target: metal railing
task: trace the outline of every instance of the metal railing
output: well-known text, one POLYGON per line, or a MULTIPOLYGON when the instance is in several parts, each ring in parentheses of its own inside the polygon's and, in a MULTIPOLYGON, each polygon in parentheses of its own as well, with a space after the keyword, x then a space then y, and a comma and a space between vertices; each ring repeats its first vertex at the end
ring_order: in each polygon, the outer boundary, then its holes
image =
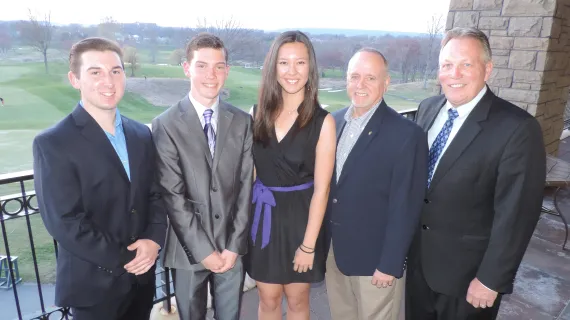
MULTIPOLYGON (((0 175, 0 190, 10 185, 14 191, 7 195, 0 194, 0 225, 8 269, 11 285, 7 288, 12 290, 18 319, 44 320, 67 319, 72 315, 68 307, 46 307, 46 305, 34 240, 34 229, 30 218, 39 213, 38 205, 34 203, 36 199, 35 191, 30 187, 26 187, 26 183, 32 183, 34 178, 33 170, 25 171, 0 175), (18 285, 15 273, 15 264, 11 258, 16 255, 11 249, 6 225, 16 219, 24 219, 25 221, 33 265, 36 291, 39 304, 32 317, 22 312, 18 289, 18 285)), ((169 313, 171 309, 170 298, 174 296, 174 291, 171 286, 172 282, 169 268, 161 267, 159 262, 156 273, 158 279, 160 275, 159 285, 156 287, 154 303, 163 302, 165 308, 169 313)), ((407 118, 413 120, 416 113, 416 108, 398 111, 407 118)), ((55 258, 57 258, 58 243, 52 239, 55 258)))
MULTIPOLYGON (((40 274, 40 264, 37 257, 34 233, 31 217, 39 213, 36 198, 35 192, 26 187, 26 182, 32 182, 34 178, 33 171, 24 171, 0 175, 0 187, 10 186, 12 190, 17 188, 19 192, 0 196, 0 224, 5 254, 5 262, 8 267, 7 274, 9 278, 0 285, 4 285, 4 290, 12 290, 18 319, 51 320, 69 319, 72 314, 68 307, 46 307, 46 302, 44 296, 44 286, 40 274), (32 258, 36 290, 36 298, 39 303, 33 312, 23 313, 21 306, 22 302, 20 299, 18 282, 16 278, 16 268, 21 267, 21 261, 19 267, 11 258, 19 256, 18 252, 13 252, 11 248, 7 225, 15 221, 17 219, 24 219, 32 258), (27 314, 35 314, 30 316, 27 314)), ((156 288, 154 303, 164 302, 164 307, 169 313, 171 309, 170 298, 174 296, 169 268, 163 267, 158 262, 156 272, 157 278, 160 277, 159 284, 156 288)), ((58 243, 53 239, 53 251, 56 259, 58 252, 58 243)), ((1 312, 5 314, 6 310, 1 312)))
POLYGON ((564 109, 564 122, 563 129, 567 129, 570 128, 570 96, 568 99, 568 103, 567 103, 565 108, 564 109))

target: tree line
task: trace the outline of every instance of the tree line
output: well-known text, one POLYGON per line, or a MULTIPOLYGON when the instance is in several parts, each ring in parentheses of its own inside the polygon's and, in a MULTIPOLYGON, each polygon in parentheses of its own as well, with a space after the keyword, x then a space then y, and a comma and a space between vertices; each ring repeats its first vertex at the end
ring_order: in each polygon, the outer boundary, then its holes
MULTIPOLYGON (((49 48, 67 50, 77 41, 88 36, 102 36, 116 41, 123 46, 126 63, 130 66, 133 77, 141 61, 136 49, 146 49, 150 54, 150 63, 157 63, 158 51, 171 50, 169 59, 171 64, 181 64, 184 60, 184 46, 195 34, 205 31, 218 35, 224 42, 228 50, 231 64, 246 64, 256 67, 261 66, 271 43, 278 33, 242 27, 239 21, 232 19, 216 21, 209 21, 205 18, 197 21, 193 28, 163 27, 153 23, 121 23, 110 17, 104 18, 99 24, 86 26, 78 24, 54 25, 51 21, 50 14, 35 13, 29 10, 28 20, 0 22, 0 54, 9 50, 16 45, 30 45, 43 54, 46 72, 49 72, 47 52, 49 48)), ((416 36, 407 36, 386 34, 382 35, 370 35, 348 36, 340 34, 309 34, 315 48, 320 69, 337 69, 345 73, 349 58, 357 50, 363 47, 373 47, 383 52, 389 62, 390 71, 398 73, 402 82, 425 81, 434 77, 438 67, 437 54, 439 50, 443 23, 441 16, 433 16, 426 23, 425 34, 416 36)))

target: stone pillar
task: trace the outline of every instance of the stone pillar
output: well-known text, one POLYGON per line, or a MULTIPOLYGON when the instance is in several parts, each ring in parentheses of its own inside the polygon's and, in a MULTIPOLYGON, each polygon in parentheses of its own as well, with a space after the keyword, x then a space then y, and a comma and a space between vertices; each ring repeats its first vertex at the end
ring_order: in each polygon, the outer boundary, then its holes
POLYGON ((493 55, 494 71, 488 83, 494 93, 524 109, 537 118, 542 127, 547 152, 556 156, 563 125, 564 110, 569 98, 570 76, 570 0, 451 0, 446 26, 446 30, 456 27, 476 27, 486 33, 489 38, 493 55))

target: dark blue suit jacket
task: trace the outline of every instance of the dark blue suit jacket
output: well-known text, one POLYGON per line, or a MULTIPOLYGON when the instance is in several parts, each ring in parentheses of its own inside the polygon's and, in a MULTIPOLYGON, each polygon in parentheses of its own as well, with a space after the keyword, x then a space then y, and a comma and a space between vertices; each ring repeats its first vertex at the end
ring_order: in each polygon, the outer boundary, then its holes
POLYGON ((154 267, 144 275, 136 277, 126 272, 123 266, 135 257, 136 251, 128 251, 126 247, 138 239, 150 239, 163 247, 166 229, 166 215, 160 194, 153 187, 155 180, 155 151, 150 130, 144 125, 124 117, 122 119, 129 157, 131 181, 113 147, 103 130, 79 104, 73 112, 54 126, 40 133, 33 141, 34 173, 35 188, 41 216, 47 230, 59 244, 55 303, 59 306, 81 307, 95 305, 107 296, 125 294, 136 280, 144 283, 154 280, 154 267))
MULTIPOLYGON (((350 276, 372 276, 376 270, 400 278, 405 270, 407 253, 418 223, 424 197, 427 179, 428 148, 426 135, 419 126, 402 116, 382 102, 371 118, 348 156, 337 183, 336 166, 331 183, 330 194, 325 223, 328 244, 332 238, 335 259, 339 269, 344 274, 350 276)), ((338 140, 345 126, 344 116, 348 107, 333 114, 336 120, 338 140)))

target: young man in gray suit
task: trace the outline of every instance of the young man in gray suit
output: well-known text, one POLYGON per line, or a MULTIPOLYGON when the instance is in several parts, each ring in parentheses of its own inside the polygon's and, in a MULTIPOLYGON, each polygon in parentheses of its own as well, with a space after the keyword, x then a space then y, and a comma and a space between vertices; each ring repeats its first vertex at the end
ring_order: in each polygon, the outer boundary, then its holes
POLYGON ((227 51, 219 37, 204 33, 196 36, 188 44, 186 50, 187 61, 183 64, 184 71, 190 80, 191 88, 187 96, 152 121, 153 135, 156 140, 159 178, 167 208, 169 223, 165 249, 165 266, 173 268, 177 305, 182 320, 205 319, 209 282, 213 292, 213 303, 216 319, 225 320, 238 319, 244 275, 241 258, 246 252, 253 177, 252 134, 252 120, 250 115, 219 99, 219 94, 229 73, 227 51))

